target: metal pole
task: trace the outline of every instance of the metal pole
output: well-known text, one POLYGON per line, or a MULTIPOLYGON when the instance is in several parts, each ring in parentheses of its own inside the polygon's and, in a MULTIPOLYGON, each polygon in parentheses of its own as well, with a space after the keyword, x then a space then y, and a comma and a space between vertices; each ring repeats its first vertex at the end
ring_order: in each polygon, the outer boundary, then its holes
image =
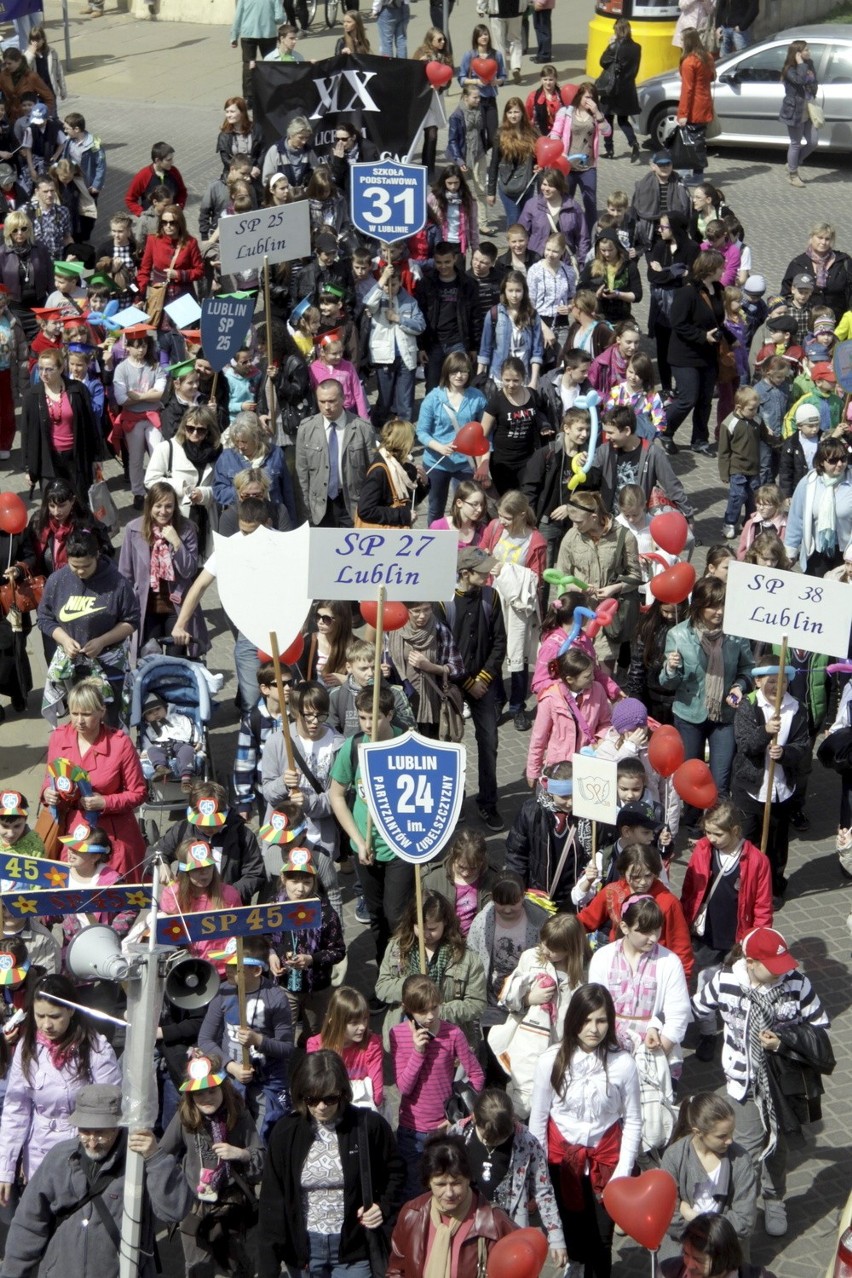
POLYGON ((71 56, 70 33, 68 6, 67 0, 62 0, 62 11, 64 38, 65 58, 65 70, 70 72, 71 68, 71 56))

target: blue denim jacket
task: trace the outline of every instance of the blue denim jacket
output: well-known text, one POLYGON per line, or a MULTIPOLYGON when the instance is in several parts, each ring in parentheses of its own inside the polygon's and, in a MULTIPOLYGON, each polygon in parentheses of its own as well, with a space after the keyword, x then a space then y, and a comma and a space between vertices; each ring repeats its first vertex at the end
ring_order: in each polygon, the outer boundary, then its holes
MULTIPOLYGON (((512 353, 512 323, 506 308, 501 302, 496 308, 491 308, 485 315, 478 361, 480 365, 485 365, 492 380, 499 383, 501 366, 512 353), (496 321, 494 315, 496 309, 496 321)), ((522 329, 523 349, 521 356, 529 379, 532 363, 543 364, 543 343, 540 319, 536 314, 531 323, 522 329)))

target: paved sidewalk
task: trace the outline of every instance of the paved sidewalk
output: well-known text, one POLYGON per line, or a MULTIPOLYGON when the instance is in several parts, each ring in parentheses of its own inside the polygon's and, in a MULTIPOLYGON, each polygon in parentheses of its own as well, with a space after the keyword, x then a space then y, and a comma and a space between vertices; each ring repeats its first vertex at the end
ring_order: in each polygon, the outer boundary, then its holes
MULTIPOLYGON (((190 192, 189 215, 194 224, 200 196, 218 172, 215 144, 224 98, 240 91, 239 52, 230 48, 227 28, 141 21, 110 9, 103 19, 88 21, 71 16, 73 67, 68 78, 70 96, 62 108, 83 110, 90 128, 105 140, 110 173, 101 206, 104 215, 121 206, 129 177, 146 162, 151 142, 169 139, 190 192)), ((833 1017, 838 1068, 827 1084, 825 1119, 793 1167, 789 1197, 791 1228, 788 1239, 769 1240, 758 1223, 752 1255, 782 1278, 821 1278, 831 1249, 835 1213, 852 1185, 852 1102, 849 938, 845 924, 849 882, 841 877, 831 845, 838 801, 836 780, 815 766, 809 835, 793 842, 790 899, 777 921, 800 956, 833 1017)), ((807 190, 794 193, 785 181, 781 152, 733 151, 712 160, 708 176, 719 185, 744 224, 758 270, 774 290, 789 259, 803 248, 810 221, 826 219, 838 225, 838 248, 850 249, 846 196, 850 174, 848 157, 809 160, 807 190)), ((0 781, 22 789, 34 802, 41 784, 46 728, 39 716, 37 691, 25 716, 9 714, 0 731, 0 781)), ((236 724, 232 702, 235 686, 230 636, 221 613, 214 612, 215 594, 204 601, 215 639, 209 665, 226 673, 226 684, 214 722, 213 747, 220 778, 229 776, 236 724)), ((720 539, 723 495, 714 461, 683 452, 673 462, 698 507, 697 534, 705 546, 720 539)), ((509 724, 501 730, 498 767, 502 810, 508 824, 527 792, 523 774, 528 739, 509 724)), ((555 16, 557 65, 567 80, 582 68, 590 3, 568 5, 561 0, 555 16)), ((617 160, 600 164, 599 205, 617 187, 629 192, 644 169, 626 162, 624 139, 616 135, 617 160)), ((346 933, 351 939, 349 978, 362 982, 372 969, 370 942, 354 922, 351 899, 346 906, 346 933)), ((700 1066, 690 1056, 684 1075, 683 1092, 721 1085, 719 1066, 700 1066)), ((648 1276, 648 1257, 623 1239, 615 1276, 648 1276)), ((318 27, 299 46, 312 59, 330 54, 337 34, 318 27)), ((452 33, 457 49, 464 49, 476 17, 470 0, 453 17, 452 33)), ((410 31, 412 51, 429 24, 426 0, 415 0, 410 31)), ((0 488, 25 491, 15 452, 10 463, 0 463, 0 488)), ((125 523, 133 516, 115 464, 107 471, 125 523)), ((63 45, 58 3, 47 4, 48 34, 59 52, 63 45)), ((513 92, 527 95, 539 71, 526 59, 522 86, 504 89, 501 102, 513 92)), ((34 635, 29 645, 38 690, 44 675, 40 641, 34 635)), ((494 863, 502 862, 503 839, 488 838, 494 863)), ((475 745, 470 740, 469 775, 475 776, 475 745)), ((467 804, 467 820, 477 821, 472 804, 467 804)), ((636 310, 641 319, 648 314, 644 301, 636 310)))

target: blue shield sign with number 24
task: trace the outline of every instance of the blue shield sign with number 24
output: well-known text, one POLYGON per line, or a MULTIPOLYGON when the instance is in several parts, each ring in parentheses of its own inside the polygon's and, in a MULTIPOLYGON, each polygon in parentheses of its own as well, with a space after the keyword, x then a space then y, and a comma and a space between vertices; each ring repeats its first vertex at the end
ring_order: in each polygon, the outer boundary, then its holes
POLYGON ((464 793, 466 751, 463 745, 437 742, 409 731, 389 741, 362 744, 359 748, 361 785, 377 832, 399 858, 410 863, 426 863, 436 857, 453 835, 464 793))

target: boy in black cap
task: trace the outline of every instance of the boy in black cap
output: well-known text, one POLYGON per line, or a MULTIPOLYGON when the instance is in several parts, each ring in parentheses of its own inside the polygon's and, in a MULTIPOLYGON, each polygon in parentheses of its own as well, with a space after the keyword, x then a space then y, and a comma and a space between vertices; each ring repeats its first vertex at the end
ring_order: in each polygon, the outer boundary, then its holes
POLYGON ((334 284, 343 290, 343 299, 350 309, 354 306, 354 282, 348 261, 340 261, 340 251, 337 239, 330 231, 323 231, 314 239, 315 260, 303 268, 299 275, 296 287, 297 300, 310 295, 314 304, 318 304, 325 284, 334 284))
POLYGON ((761 376, 765 365, 774 357, 781 357, 789 364, 793 376, 797 376, 801 370, 804 353, 803 348, 795 342, 798 326, 796 319, 791 315, 784 314, 768 317, 765 331, 768 339, 759 350, 755 360, 755 377, 761 376))
POLYGON ((457 583, 454 598, 444 606, 445 618, 464 661, 463 695, 473 721, 477 745, 479 790, 476 801, 480 818, 490 830, 501 831, 505 827, 497 811, 497 781, 496 772, 499 713, 495 688, 506 653, 506 634, 501 607, 492 586, 485 584, 497 561, 479 548, 467 547, 459 552, 457 562, 457 583))

